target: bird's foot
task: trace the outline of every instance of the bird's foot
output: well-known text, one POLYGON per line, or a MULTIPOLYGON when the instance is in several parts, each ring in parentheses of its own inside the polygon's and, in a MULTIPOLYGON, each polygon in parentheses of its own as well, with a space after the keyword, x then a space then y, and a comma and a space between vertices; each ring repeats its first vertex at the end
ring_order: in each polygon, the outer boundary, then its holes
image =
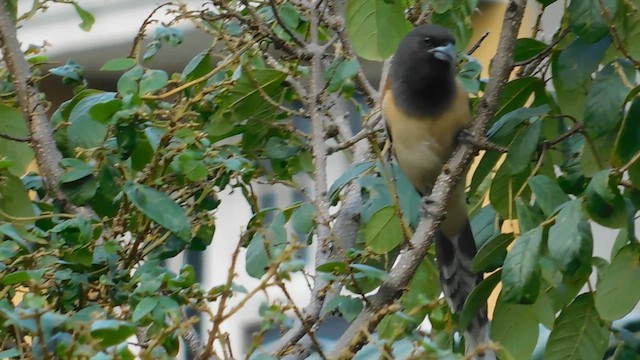
POLYGON ((495 151, 503 153, 507 153, 508 149, 504 147, 494 143, 488 140, 484 137, 478 138, 473 135, 469 129, 462 129, 459 133, 457 140, 461 143, 470 145, 480 150, 495 151))
POLYGON ((422 217, 426 217, 429 216, 434 218, 443 217, 445 216, 443 214, 439 214, 432 208, 432 204, 436 202, 432 199, 432 195, 426 195, 421 198, 421 213, 422 217))

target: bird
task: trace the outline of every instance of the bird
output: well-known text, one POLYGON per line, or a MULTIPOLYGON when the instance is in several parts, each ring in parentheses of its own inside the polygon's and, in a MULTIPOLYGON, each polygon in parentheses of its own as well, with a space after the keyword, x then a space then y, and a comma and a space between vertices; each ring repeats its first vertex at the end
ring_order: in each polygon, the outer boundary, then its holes
MULTIPOLYGON (((421 196, 429 195, 437 177, 457 146, 458 135, 470 126, 472 120, 468 95, 457 75, 457 55, 454 35, 446 28, 432 23, 416 27, 403 38, 391 60, 388 77, 383 88, 381 106, 387 129, 398 165, 421 196)), ((452 311, 459 313, 472 290, 482 281, 484 275, 471 271, 471 263, 477 252, 475 241, 466 210, 465 181, 461 181, 456 186, 446 207, 446 213, 435 240, 436 260, 444 296, 452 311)), ((476 315, 464 332, 467 355, 474 352, 473 359, 494 360, 496 355, 489 349, 483 350, 477 345, 488 343, 486 305, 476 315)))

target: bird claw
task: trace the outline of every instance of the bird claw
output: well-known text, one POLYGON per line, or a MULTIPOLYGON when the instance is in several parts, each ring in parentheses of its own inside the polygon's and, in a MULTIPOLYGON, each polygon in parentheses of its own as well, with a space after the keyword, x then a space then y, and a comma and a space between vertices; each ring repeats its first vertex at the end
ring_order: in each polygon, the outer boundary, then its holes
POLYGON ((429 216, 435 218, 442 217, 443 215, 435 213, 431 210, 431 205, 435 202, 432 198, 431 195, 427 195, 422 197, 421 202, 421 214, 424 218, 425 217, 429 216))
POLYGON ((481 142, 477 140, 474 136, 469 129, 462 129, 459 133, 458 138, 459 142, 469 144, 475 146, 479 146, 481 142))

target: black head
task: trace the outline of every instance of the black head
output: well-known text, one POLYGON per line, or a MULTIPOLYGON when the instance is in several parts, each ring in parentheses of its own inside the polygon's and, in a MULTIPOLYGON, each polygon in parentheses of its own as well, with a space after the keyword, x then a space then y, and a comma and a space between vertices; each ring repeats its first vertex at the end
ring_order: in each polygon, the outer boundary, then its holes
POLYGON ((437 25, 430 24, 416 27, 402 40, 393 58, 390 73, 392 80, 392 87, 396 101, 403 110, 411 115, 433 115, 441 111, 448 101, 452 101, 455 93, 455 68, 456 62, 455 39, 452 33, 445 28, 437 25))

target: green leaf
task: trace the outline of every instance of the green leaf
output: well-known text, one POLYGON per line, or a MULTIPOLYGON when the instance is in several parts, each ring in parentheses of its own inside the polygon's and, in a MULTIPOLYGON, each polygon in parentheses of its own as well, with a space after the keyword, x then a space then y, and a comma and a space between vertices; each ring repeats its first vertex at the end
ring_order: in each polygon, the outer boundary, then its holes
POLYGON ((329 273, 342 274, 346 274, 347 272, 347 266, 344 262, 338 261, 332 261, 320 265, 316 267, 316 271, 320 272, 329 273))
POLYGON ((95 19, 93 15, 81 7, 78 3, 74 1, 72 3, 77 13, 81 19, 82 21, 79 25, 82 30, 86 31, 90 31, 92 27, 95 22, 95 19))
MULTIPOLYGON (((496 212, 501 215, 504 219, 508 219, 515 218, 515 211, 514 198, 520 189, 525 185, 528 178, 528 172, 523 172, 514 176, 510 175, 509 170, 505 165, 504 162, 498 170, 491 184, 491 188, 489 194, 490 201, 496 212)), ((531 193, 525 188, 521 196, 525 198, 531 193)))
POLYGON ((598 282, 595 297, 595 306, 602 318, 606 320, 616 320, 625 316, 631 312, 640 300, 640 247, 635 243, 625 246, 616 254, 607 270, 604 274, 602 280, 598 282))
POLYGON ((540 323, 548 329, 552 329, 555 319, 556 311, 553 306, 550 295, 544 290, 550 287, 543 281, 541 290, 539 295, 536 301, 533 305, 535 313, 539 323, 540 323))
MULTIPOLYGON (((621 126, 615 143, 614 156, 612 163, 615 167, 621 167, 631 160, 636 154, 640 152, 640 98, 635 97, 633 100, 626 116, 621 126)), ((636 161, 628 170, 628 174, 630 179, 636 187, 640 187, 640 161, 636 161)))
POLYGON ((501 277, 501 270, 498 270, 490 275, 474 288, 465 301, 463 309, 460 313, 458 327, 465 330, 469 324, 479 311, 487 305, 487 300, 500 281, 501 277))
POLYGON ((141 78, 139 85, 139 92, 141 95, 153 93, 154 92, 165 87, 168 81, 168 76, 166 72, 162 70, 147 70, 141 78))
POLYGON ((79 216, 66 220, 50 229, 48 232, 62 235, 66 243, 72 246, 85 244, 91 241, 92 230, 90 221, 85 216, 79 216))
POLYGON ((624 200, 618 188, 619 180, 619 175, 610 170, 602 170, 595 174, 591 180, 585 192, 584 201, 584 208, 593 220, 604 226, 615 228, 620 228, 627 225, 627 212, 624 200))
POLYGON ((545 219, 545 217, 542 212, 538 206, 531 206, 518 197, 515 201, 516 209, 517 216, 521 232, 526 232, 540 225, 545 219))
POLYGON ((635 78, 635 71, 629 63, 625 62, 615 62, 608 64, 597 73, 594 81, 588 92, 586 102, 584 122, 585 129, 590 136, 597 138, 615 129, 621 118, 621 112, 627 96, 630 90, 625 84, 635 78))
POLYGON ((137 304, 134 311, 133 310, 132 319, 135 322, 137 322, 152 311, 158 305, 159 301, 156 297, 145 297, 137 304))
POLYGON ((15 358, 13 357, 18 357, 20 356, 20 352, 19 350, 15 348, 11 348, 11 349, 0 351, 0 358, 4 359, 15 358))
POLYGON ((514 62, 520 62, 525 61, 533 58, 543 52, 548 46, 547 44, 538 40, 531 38, 521 38, 517 39, 514 50, 514 62))
POLYGON ((15 271, 9 274, 5 275, 2 279, 2 283, 5 285, 11 285, 15 284, 22 283, 32 280, 37 281, 41 280, 43 276, 47 269, 41 269, 39 270, 25 270, 15 271))
MULTIPOLYGON (((28 142, 19 142, 3 138, 0 138, 0 156, 5 157, 12 162, 8 169, 14 176, 22 176, 27 167, 34 158, 34 154, 28 142)), ((21 112, 17 109, 0 103, 0 130, 0 134, 10 135, 14 137, 27 139, 29 135, 26 123, 21 112)))
POLYGON ((341 175, 331 186, 329 190, 329 196, 331 200, 332 204, 337 203, 339 191, 346 185, 361 174, 369 170, 375 166, 375 162, 362 162, 354 165, 348 170, 341 175))
POLYGON ((474 257, 471 264, 471 270, 475 272, 489 272, 494 270, 503 265, 505 259, 507 255, 507 248, 514 239, 512 234, 499 234, 485 243, 478 251, 474 257))
POLYGON ((189 180, 194 181, 198 181, 206 179, 208 175, 207 169, 203 162, 203 156, 201 152, 195 150, 187 149, 174 159, 174 162, 179 170, 179 172, 185 175, 189 180))
POLYGON ((16 228, 10 223, 6 223, 0 226, 0 234, 4 235, 13 241, 13 243, 19 245, 22 249, 26 250, 31 251, 30 246, 25 240, 20 233, 24 233, 21 227, 16 228))
POLYGON ((299 233, 304 234, 308 234, 312 230, 315 225, 316 207, 311 203, 304 203, 296 208, 293 213, 291 217, 291 222, 294 230, 299 233))
POLYGON ((266 229, 260 231, 253 237, 247 248, 246 255, 246 269, 248 274, 255 278, 261 278, 286 246, 287 238, 287 233, 285 227, 286 219, 283 213, 279 212, 273 219, 266 229))
POLYGON ((283 83, 286 77, 286 73, 271 69, 244 70, 236 83, 229 91, 227 95, 220 98, 220 110, 216 112, 217 116, 221 116, 226 111, 231 111, 231 119, 235 121, 242 121, 246 119, 270 119, 278 112, 274 108, 263 96, 261 92, 255 85, 259 84, 265 94, 269 95, 274 101, 279 101, 283 93, 284 89, 283 83))
POLYGON ((89 114, 92 119, 103 124, 109 124, 112 116, 118 112, 122 107, 122 100, 118 99, 114 99, 106 102, 97 103, 89 109, 89 114))
POLYGON ((190 240, 191 227, 188 219, 183 209, 164 193, 148 186, 129 182, 124 187, 124 192, 129 200, 137 209, 163 227, 169 230, 180 238, 186 241, 190 240))
POLYGON ((365 264, 351 264, 350 267, 354 269, 359 273, 362 274, 368 278, 375 280, 379 280, 382 281, 386 279, 388 275, 385 271, 379 269, 365 264))
POLYGON ((139 66, 135 66, 135 67, 128 71, 123 74, 119 79, 117 85, 117 90, 119 94, 123 97, 128 95, 137 94, 139 87, 138 83, 141 78, 145 72, 143 68, 139 66))
POLYGON ((590 226, 583 216, 581 203, 580 199, 575 199, 565 204, 557 215, 555 223, 549 230, 548 239, 547 243, 550 257, 555 260, 562 272, 570 275, 574 274, 582 265, 590 262, 593 250, 593 240, 590 226))
POLYGON ((516 136, 513 141, 506 158, 505 163, 508 172, 512 175, 518 174, 528 169, 530 164, 534 157, 542 131, 542 121, 535 121, 527 127, 521 130, 516 136))
POLYGON ((548 340, 546 349, 544 355, 544 360, 571 360, 594 359, 602 359, 605 353, 609 336, 608 330, 600 324, 601 322, 593 302, 593 294, 586 293, 579 296, 566 308, 561 313, 556 320, 548 340))
POLYGON ((536 345, 539 334, 539 327, 534 308, 532 305, 513 304, 509 303, 502 296, 498 299, 491 324, 490 339, 499 343, 507 349, 514 359, 529 359, 536 345))
POLYGON ((325 72, 325 80, 328 80, 329 83, 327 89, 328 91, 333 92, 339 91, 345 81, 353 77, 357 74, 359 65, 357 59, 351 59, 347 60, 343 59, 336 59, 327 69, 325 72))
POLYGON ((504 138, 510 137, 521 124, 530 119, 545 114, 551 110, 547 104, 533 108, 519 108, 504 115, 497 121, 491 127, 487 132, 487 138, 494 140, 498 140, 504 138))
POLYGON ((102 71, 121 71, 129 69, 136 65, 136 60, 132 58, 115 58, 107 61, 100 69, 102 71))
POLYGON ((119 344, 127 340, 127 338, 135 334, 135 327, 131 324, 126 322, 115 320, 97 320, 91 324, 91 336, 100 340, 103 347, 107 347, 119 344))
POLYGON ((452 0, 430 0, 429 2, 434 12, 439 13, 443 13, 450 10, 452 8, 453 2, 452 0))
POLYGON ((426 256, 419 265, 409 284, 409 290, 403 294, 401 301, 407 309, 424 305, 426 301, 436 300, 440 297, 441 291, 439 272, 436 266, 435 261, 432 257, 426 256))
MULTIPOLYGON (((588 42, 592 43, 599 40, 609 32, 607 20, 603 16, 599 0, 584 0, 571 2, 567 10, 569 21, 572 31, 584 39, 588 42)), ((604 4, 611 14, 616 14, 618 1, 614 0, 604 0, 604 4)))
POLYGON ((79 180, 71 182, 61 184, 62 189, 66 195, 70 198, 73 204, 78 205, 82 205, 84 204, 95 196, 98 189, 98 182, 96 178, 92 176, 88 176, 79 180))
POLYGON ((480 89, 480 82, 479 78, 481 74, 482 69, 482 65, 476 59, 469 57, 468 61, 464 62, 460 70, 458 75, 460 80, 461 81, 466 92, 473 94, 477 94, 480 89))
POLYGON ((341 300, 338 305, 338 308, 346 321, 351 322, 359 315, 363 308, 363 304, 361 299, 351 297, 347 296, 340 296, 341 300))
POLYGON ((400 220, 393 206, 386 206, 377 211, 370 220, 364 227, 364 236, 366 245, 375 253, 380 254, 386 254, 398 246, 403 240, 403 234, 400 220))
POLYGON ((62 174, 59 179, 60 183, 67 183, 76 181, 88 176, 92 174, 93 170, 92 166, 79 159, 73 158, 65 158, 60 161, 60 164, 63 169, 65 169, 65 173, 62 174))
POLYGON ((497 214, 491 205, 487 205, 480 209, 473 217, 470 222, 471 227, 477 247, 482 247, 490 240, 501 234, 499 218, 497 218, 497 214))
POLYGON ((475 193, 480 187, 483 182, 489 175, 493 170, 499 159, 501 158, 502 154, 498 152, 485 152, 480 161, 473 174, 470 186, 469 193, 475 193))
POLYGON ((192 59, 187 64, 183 70, 181 76, 181 81, 186 82, 200 77, 211 71, 212 67, 211 58, 210 54, 211 50, 209 49, 205 49, 199 53, 192 59))
POLYGON ((156 39, 161 40, 171 46, 176 46, 182 43, 184 36, 184 32, 180 29, 175 27, 171 27, 161 26, 156 29, 154 36, 156 39))
MULTIPOLYGON (((27 190, 19 178, 8 173, 5 173, 0 180, 0 208, 2 212, 10 216, 19 218, 24 217, 30 217, 34 216, 34 208, 28 194, 27 190)), ((0 215, 0 218, 10 223, 31 223, 34 221, 17 221, 13 219, 7 219, 0 215)))
POLYGON ((466 4, 471 4, 475 7, 476 1, 463 1, 461 2, 456 2, 457 4, 448 11, 443 13, 433 12, 431 15, 431 19, 432 23, 437 24, 451 30, 456 41, 456 48, 459 50, 465 49, 469 43, 470 40, 473 33, 473 29, 470 16, 472 11, 466 4))
POLYGON ((283 159, 287 159, 300 153, 300 146, 290 144, 287 140, 279 137, 270 137, 265 145, 264 151, 264 155, 271 159, 275 159, 279 160, 283 159))
POLYGON ((535 302, 540 288, 541 272, 538 262, 541 242, 543 237, 543 228, 538 227, 522 234, 516 241, 514 245, 505 258, 502 275, 504 301, 514 303, 531 304, 535 302))
POLYGON ((391 56, 404 36, 411 30, 411 25, 405 18, 403 5, 400 1, 377 0, 348 0, 346 7, 346 31, 356 53, 364 59, 381 61, 391 56))
POLYGON ((550 178, 544 175, 537 175, 529 179, 529 185, 536 198, 536 202, 547 217, 554 213, 557 207, 569 200, 568 196, 564 193, 557 183, 550 178))
POLYGON ((610 37, 606 37, 593 44, 587 43, 584 39, 579 37, 572 42, 568 47, 559 53, 555 62, 557 65, 557 76, 554 76, 554 84, 557 88, 559 82, 563 90, 573 90, 578 89, 588 84, 591 79, 591 74, 596 71, 605 52, 611 42, 610 37))
POLYGON ((72 148, 83 148, 87 149, 101 146, 105 138, 108 129, 107 125, 94 121, 90 114, 90 109, 97 104, 108 102, 114 99, 116 94, 112 92, 100 93, 92 94, 81 99, 71 111, 69 118, 70 125, 67 131, 67 136, 69 144, 72 148))
POLYGON ((49 72, 55 75, 63 78, 63 83, 67 84, 72 83, 78 83, 84 81, 84 69, 78 64, 72 60, 68 60, 66 64, 62 66, 56 67, 49 69, 49 72))
MULTIPOLYGON (((614 26, 616 26, 617 31, 617 35, 621 41, 621 47, 624 48, 631 57, 637 59, 640 57, 640 45, 637 40, 640 35, 640 15, 637 2, 629 1, 623 1, 618 3, 619 8, 614 17, 614 26)), ((608 52, 605 58, 611 60, 622 56, 617 45, 609 48, 608 52)))
POLYGON ((543 5, 543 7, 549 6, 551 4, 557 1, 558 0, 537 0, 537 2, 543 5))
POLYGON ((498 119, 508 113, 525 106, 536 90, 540 89, 544 89, 544 83, 541 79, 534 77, 521 77, 523 78, 518 78, 511 81, 506 84, 501 95, 498 109, 494 117, 498 119))

